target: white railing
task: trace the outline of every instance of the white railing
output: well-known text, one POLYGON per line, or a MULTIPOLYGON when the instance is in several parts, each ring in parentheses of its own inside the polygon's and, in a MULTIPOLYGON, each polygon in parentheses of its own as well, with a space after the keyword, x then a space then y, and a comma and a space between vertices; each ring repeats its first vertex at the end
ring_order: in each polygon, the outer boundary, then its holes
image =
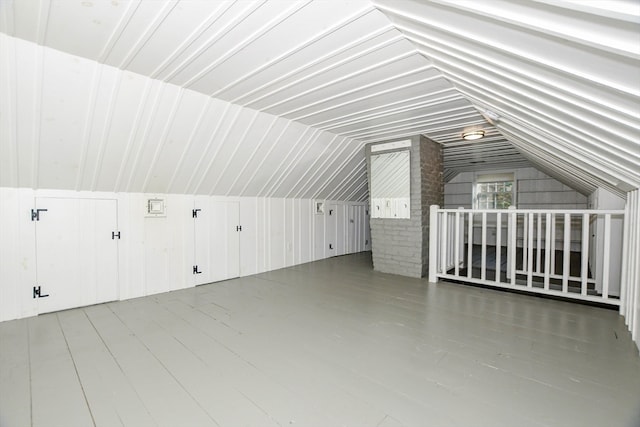
POLYGON ((622 228, 625 210, 542 210, 526 209, 490 210, 442 209, 434 204, 430 210, 429 281, 435 282, 439 279, 449 279, 485 285, 577 299, 620 306, 620 294, 622 246, 622 228))

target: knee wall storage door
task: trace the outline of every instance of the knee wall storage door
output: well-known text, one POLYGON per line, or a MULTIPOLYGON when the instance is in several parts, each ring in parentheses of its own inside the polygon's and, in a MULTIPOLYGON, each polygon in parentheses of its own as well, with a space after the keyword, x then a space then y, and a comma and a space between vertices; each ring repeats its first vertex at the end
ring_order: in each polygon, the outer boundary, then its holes
POLYGON ((35 201, 35 219, 37 282, 33 290, 33 296, 38 302, 38 313, 43 313, 110 301, 118 299, 118 242, 120 235, 117 226, 117 201, 108 199, 49 198, 39 197, 35 201))
POLYGON ((239 202, 231 201, 213 201, 206 198, 197 198, 192 213, 194 224, 194 264, 192 269, 194 280, 194 286, 233 278, 240 276, 239 264, 240 250, 239 252, 241 225, 239 221, 239 202))

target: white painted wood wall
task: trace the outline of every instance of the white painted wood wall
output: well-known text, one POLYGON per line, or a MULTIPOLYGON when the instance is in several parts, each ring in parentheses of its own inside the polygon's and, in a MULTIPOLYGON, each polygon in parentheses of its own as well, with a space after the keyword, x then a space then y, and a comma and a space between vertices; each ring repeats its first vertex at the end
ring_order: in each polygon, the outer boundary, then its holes
MULTIPOLYGON (((590 252, 590 267, 596 280, 596 288, 601 291, 602 276, 605 269, 602 262, 604 258, 600 255, 604 252, 604 234, 605 226, 604 219, 600 217, 595 221, 592 222, 590 231, 591 239, 590 245, 592 249, 590 252)), ((612 242, 610 246, 609 266, 607 269, 609 272, 609 282, 615 284, 621 283, 621 273, 623 242, 623 222, 618 218, 611 220, 610 229, 612 242)), ((626 204, 625 200, 610 192, 603 188, 598 188, 589 197, 589 209, 624 209, 626 204)))
POLYGON ((636 189, 627 193, 627 200, 625 210, 625 233, 623 246, 622 269, 622 289, 620 310, 620 314, 624 316, 625 322, 629 329, 636 344, 640 351, 640 190, 636 189))
MULTIPOLYGON (((36 257, 37 228, 56 217, 67 218, 66 226, 81 214, 75 211, 78 205, 67 201, 111 200, 116 210, 117 231, 121 232, 121 240, 112 240, 117 246, 117 299, 125 299, 191 287, 209 281, 249 275, 348 253, 370 250, 367 208, 365 204, 353 202, 324 201, 333 210, 332 215, 315 213, 313 199, 203 196, 161 194, 89 192, 0 188, 0 316, 0 321, 31 316, 48 310, 38 305, 38 298, 33 298, 32 290, 35 285, 41 286, 43 295, 47 293, 47 273, 37 276, 40 260, 36 257), (242 225, 237 250, 226 242, 207 240, 197 242, 192 210, 200 207, 202 220, 210 213, 209 225, 221 222, 219 206, 236 205, 237 225, 242 225), (147 198, 164 198, 166 202, 166 217, 145 217, 147 198), (31 221, 30 215, 37 199, 39 208, 46 208, 49 197, 58 212, 51 210, 41 213, 41 222, 31 221), (200 258, 203 277, 196 277, 192 271, 197 243, 206 256, 200 258), (226 270, 224 257, 234 257, 229 252, 238 251, 237 274, 226 270)), ((49 242, 48 258, 67 262, 64 268, 85 269, 85 277, 100 270, 91 266, 97 251, 85 249, 75 257, 66 253, 51 253, 51 248, 56 248, 58 242, 49 242)), ((78 300, 77 306, 100 301, 90 297, 78 300)), ((198 237, 212 235, 206 229, 198 230, 198 237)), ((91 215, 101 215, 95 209, 91 215)), ((234 225, 232 217, 227 224, 234 225)), ((110 233, 106 238, 112 243, 110 233)))
POLYGON ((302 123, 235 104, 175 85, 0 34, 0 187, 61 189, 65 190, 110 192, 191 194, 278 198, 346 200, 366 202, 368 195, 363 142, 308 126, 302 123))

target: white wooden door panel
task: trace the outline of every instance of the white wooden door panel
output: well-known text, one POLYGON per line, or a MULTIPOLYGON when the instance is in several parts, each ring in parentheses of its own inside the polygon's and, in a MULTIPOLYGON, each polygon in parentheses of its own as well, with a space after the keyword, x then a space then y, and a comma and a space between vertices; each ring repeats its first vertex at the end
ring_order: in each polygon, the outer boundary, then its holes
POLYGON ((257 200, 254 198, 243 198, 241 202, 240 211, 240 223, 243 228, 240 234, 240 246, 243 250, 240 260, 240 272, 242 276, 254 274, 258 271, 258 264, 257 248, 258 244, 257 237, 257 200))
POLYGON ((347 249, 347 253, 353 253, 357 251, 356 247, 356 243, 358 238, 358 230, 356 226, 356 222, 358 217, 358 211, 360 207, 358 206, 348 205, 348 213, 347 236, 348 242, 347 249))
POLYGON ((228 250, 227 257, 227 269, 228 278, 240 277, 240 234, 242 231, 242 226, 239 221, 240 217, 239 204, 238 202, 225 202, 226 206, 226 224, 227 246, 228 250))
POLYGON ((337 242, 337 220, 339 215, 338 210, 338 206, 334 204, 328 206, 328 214, 326 226, 326 247, 327 253, 329 257, 336 256, 338 243, 337 242))
POLYGON ((38 312, 43 313, 104 302, 118 299, 118 279, 117 238, 112 238, 112 233, 117 231, 117 205, 115 200, 56 198, 36 198, 35 209, 47 209, 40 212, 39 217, 35 222, 36 232, 37 284, 40 293, 39 298, 34 291, 34 298, 38 299, 38 312))
POLYGON ((213 282, 234 278, 239 276, 239 253, 240 228, 239 219, 239 202, 225 202, 215 201, 210 204, 210 210, 211 214, 209 222, 210 226, 210 234, 209 234, 211 261, 211 281, 213 282))
POLYGON ((118 287, 118 237, 111 233, 118 232, 117 215, 117 202, 113 200, 81 200, 79 204, 80 212, 80 245, 81 255, 85 260, 82 265, 80 281, 85 284, 92 284, 92 286, 83 286, 86 305, 117 300, 119 296, 118 287))
POLYGON ((210 238, 211 216, 211 210, 208 198, 204 198, 196 197, 192 214, 194 230, 194 258, 192 274, 195 286, 212 282, 211 274, 212 272, 211 263, 210 238))

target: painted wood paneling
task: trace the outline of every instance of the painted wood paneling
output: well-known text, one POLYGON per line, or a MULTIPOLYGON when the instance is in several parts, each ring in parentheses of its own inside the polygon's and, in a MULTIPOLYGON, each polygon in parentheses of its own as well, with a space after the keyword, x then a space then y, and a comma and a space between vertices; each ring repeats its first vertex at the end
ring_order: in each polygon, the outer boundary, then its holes
MULTIPOLYGON (((114 299, 125 299, 191 287, 197 284, 253 274, 333 256, 338 252, 326 250, 324 244, 330 240, 344 242, 363 237, 344 235, 368 227, 367 217, 361 216, 351 228, 346 215, 334 214, 332 218, 341 221, 334 224, 331 239, 325 235, 325 215, 316 215, 313 210, 314 200, 306 199, 206 196, 152 193, 79 192, 64 190, 37 190, 0 187, 0 321, 35 315, 38 311, 38 300, 32 297, 32 286, 42 285, 43 294, 48 291, 45 281, 49 275, 42 268, 47 258, 51 261, 47 264, 74 274, 65 276, 74 296, 79 300, 69 306, 83 305, 114 299), (102 229, 95 221, 100 218, 121 233, 121 240, 112 240, 110 230, 106 242, 117 246, 117 255, 113 253, 115 268, 100 269, 104 258, 91 239, 102 229), (31 222, 31 212, 38 199, 38 207, 44 207, 49 200, 51 211, 42 213, 42 221, 66 218, 68 231, 59 224, 31 222), (146 212, 148 198, 161 198, 166 202, 166 216, 149 216, 146 212), (55 233, 67 235, 70 245, 62 254, 55 233), (196 226, 192 214, 193 208, 200 208, 200 221, 196 226), (36 239, 37 228, 47 226, 55 235, 40 233, 36 239), (194 277, 193 266, 198 263, 202 277, 194 277), (108 295, 101 293, 108 286, 118 287, 108 295), (112 212, 103 206, 106 201, 111 203, 112 212), (36 241, 41 243, 36 257, 36 241), (100 289, 90 286, 95 281, 100 289), (236 231, 236 226, 242 226, 242 231, 236 231), (319 246, 312 251, 314 242, 319 246)), ((337 212, 345 212, 349 209, 365 209, 363 204, 327 200, 325 206, 334 206, 337 212)), ((366 250, 364 241, 348 250, 344 243, 340 254, 366 250)))
POLYGON ((256 198, 240 198, 240 222, 243 226, 243 230, 240 236, 240 271, 242 276, 255 274, 259 271, 258 264, 258 260, 259 246, 256 242, 258 241, 258 231, 259 217, 258 212, 259 200, 256 198))
POLYGON ((284 263, 285 267, 294 265, 294 258, 295 254, 294 247, 294 242, 296 231, 299 227, 298 220, 295 210, 295 199, 285 199, 284 202, 285 205, 284 210, 284 249, 284 263))
MULTIPOLYGON (((20 115, 19 103, 33 107, 35 119, 17 119, 36 124, 32 142, 20 146, 33 161, 14 166, 30 178, 16 185, 38 187, 69 179, 68 172, 56 173, 56 167, 40 165, 42 127, 47 128, 56 124, 41 122, 57 89, 79 99, 92 93, 87 115, 97 122, 96 132, 88 133, 86 125, 71 122, 61 139, 71 140, 79 125, 88 137, 100 139, 87 162, 93 166, 75 165, 83 170, 100 171, 107 140, 112 131, 113 98, 79 81, 78 94, 68 90, 51 68, 66 66, 49 60, 49 49, 89 60, 99 82, 102 78, 101 64, 144 76, 228 102, 300 122, 362 143, 422 134, 445 145, 445 172, 448 177, 465 170, 526 166, 530 161, 560 180, 587 194, 600 185, 621 195, 640 185, 636 164, 640 159, 635 136, 640 128, 636 112, 639 93, 636 86, 638 62, 637 8, 610 2, 605 5, 536 2, 528 3, 496 1, 484 6, 447 0, 432 2, 386 0, 338 2, 313 1, 287 2, 180 2, 169 0, 99 4, 92 2, 29 2, 6 0, 0 9, 0 32, 47 48, 23 47, 25 56, 3 41, 4 60, 10 69, 16 60, 19 72, 9 70, 3 85, 16 88, 17 99, 26 96, 28 101, 8 101, 20 115), (468 147, 447 157, 446 148, 460 143, 463 130, 482 128, 492 140, 491 150, 468 147), (48 77, 56 78, 57 87, 49 87, 48 77)), ((153 113, 160 116, 142 135, 159 138, 150 158, 145 145, 133 168, 154 168, 140 181, 131 170, 128 191, 165 191, 170 178, 156 172, 172 154, 173 127, 180 127, 181 135, 198 126, 182 123, 174 105, 153 113)), ((227 188, 220 175, 206 167, 195 178, 204 186, 188 191, 215 195, 227 188)), ((274 189, 265 196, 282 197, 292 188, 274 189)), ((76 164, 64 156, 64 148, 53 153, 67 164, 76 164)), ((150 97, 152 111, 156 102, 173 102, 164 97, 150 97)), ((2 134, 27 135, 14 128, 2 134)), ((83 108, 76 104, 67 110, 70 114, 83 108)), ((90 180, 96 189, 109 189, 96 184, 95 175, 90 180)), ((237 123, 243 135, 248 123, 237 123)), ((265 195, 259 189, 249 195, 265 195)), ((187 116, 190 108, 180 103, 187 116)))
POLYGON ((268 250, 269 258, 268 265, 270 270, 282 268, 285 266, 285 230, 286 226, 285 221, 285 199, 268 199, 266 216, 268 219, 267 225, 270 236, 268 250))
POLYGON ((621 299, 620 313, 625 317, 625 322, 632 334, 632 338, 640 350, 640 267, 637 261, 640 257, 640 190, 636 190, 629 193, 627 197, 625 220, 624 228, 625 232, 625 240, 623 245, 621 299))
POLYGON ((295 259, 297 263, 303 263, 311 261, 313 258, 313 252, 314 236, 313 229, 314 213, 313 201, 303 200, 296 200, 296 207, 298 215, 298 221, 299 226, 296 233, 297 237, 295 240, 297 257, 295 259))
MULTIPOLYGON (((587 209, 587 197, 582 194, 534 168, 528 168, 508 169, 509 172, 514 172, 517 183, 516 192, 516 202, 519 209, 534 209, 538 208, 553 209, 587 209)), ((445 208, 452 209, 460 207, 471 208, 473 199, 473 188, 476 172, 463 172, 445 184, 445 208)), ((483 174, 490 174, 495 171, 487 170, 476 173, 483 174)))
POLYGON ((599 186, 624 196, 625 192, 640 186, 640 151, 635 136, 640 128, 637 112, 639 91, 637 86, 639 49, 637 44, 638 12, 635 6, 609 3, 605 6, 592 3, 531 3, 498 1, 485 4, 444 0, 435 2, 375 0, 375 4, 389 17, 394 24, 455 86, 480 111, 491 110, 499 119, 495 121, 496 128, 520 151, 535 154, 526 156, 532 163, 540 165, 565 182, 587 194, 599 186))
POLYGON ((348 165, 365 159, 361 142, 276 116, 210 97, 201 93, 66 53, 0 34, 4 74, 0 82, 2 151, 0 158, 0 186, 63 189, 82 191, 111 191, 239 196, 326 198, 330 191, 341 200, 360 200, 366 193, 341 191, 366 179, 364 174, 352 175, 348 165), (323 184, 329 176, 340 179, 329 189, 323 184))

